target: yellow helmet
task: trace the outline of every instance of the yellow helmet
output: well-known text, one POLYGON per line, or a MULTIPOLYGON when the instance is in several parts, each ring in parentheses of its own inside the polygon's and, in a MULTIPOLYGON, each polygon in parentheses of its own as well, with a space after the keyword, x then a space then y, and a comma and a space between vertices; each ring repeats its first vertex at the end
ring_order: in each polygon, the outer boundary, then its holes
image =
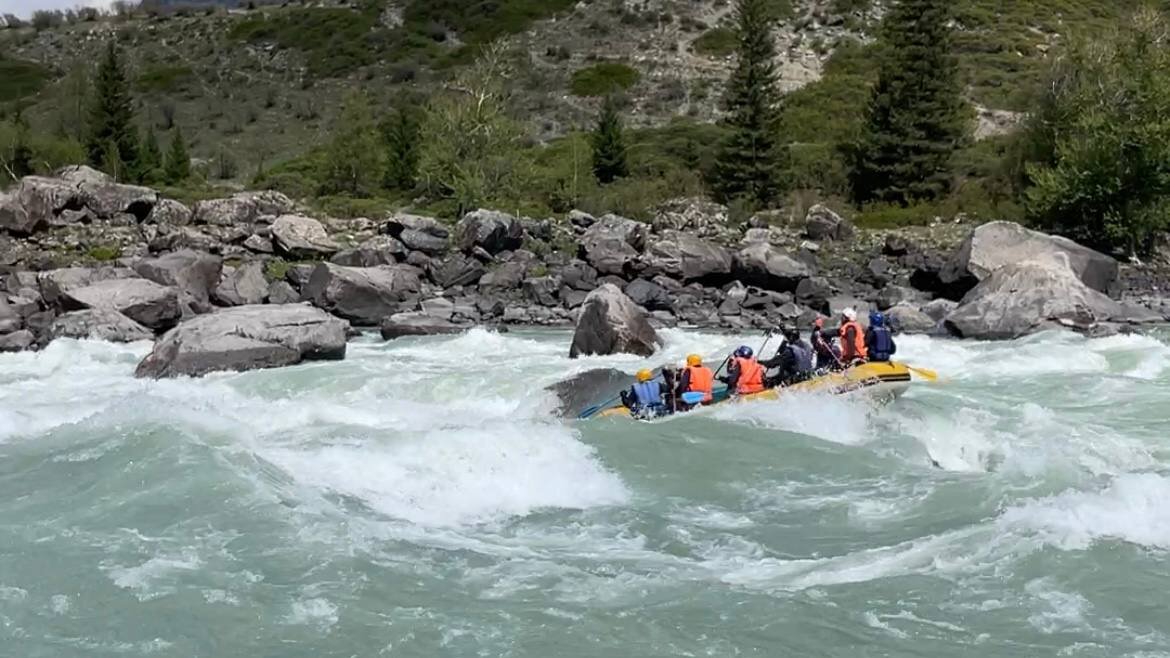
POLYGON ((636 378, 638 382, 647 382, 653 378, 652 372, 648 369, 641 369, 636 374, 636 378))
POLYGON ((686 357, 686 362, 688 367, 693 367, 702 365, 702 359, 700 355, 695 354, 691 354, 686 357))

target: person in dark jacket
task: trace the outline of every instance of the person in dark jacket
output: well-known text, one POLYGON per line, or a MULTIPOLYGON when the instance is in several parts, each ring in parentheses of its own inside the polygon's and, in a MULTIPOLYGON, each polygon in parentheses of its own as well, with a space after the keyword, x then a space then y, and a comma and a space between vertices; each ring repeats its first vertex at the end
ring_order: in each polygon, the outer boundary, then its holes
POLYGON ((869 315, 870 325, 865 332, 865 339, 869 361, 888 362, 895 353, 897 348, 890 329, 887 325, 883 314, 875 311, 869 315))
POLYGON ((801 339, 797 329, 791 327, 783 330, 783 334, 786 342, 779 349, 772 359, 760 362, 766 369, 777 369, 776 374, 768 377, 768 387, 791 385, 809 379, 813 370, 813 347, 801 339))
POLYGON ((815 357, 815 366, 817 370, 836 369, 841 369, 843 365, 840 358, 840 352, 833 343, 831 337, 827 337, 823 332, 824 318, 817 318, 810 336, 810 343, 813 349, 815 357))

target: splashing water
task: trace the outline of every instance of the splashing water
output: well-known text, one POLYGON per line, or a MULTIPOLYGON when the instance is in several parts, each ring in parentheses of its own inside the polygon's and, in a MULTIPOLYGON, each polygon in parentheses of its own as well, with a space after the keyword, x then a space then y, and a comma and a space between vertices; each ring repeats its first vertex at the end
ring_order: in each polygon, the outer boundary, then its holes
POLYGON ((58 341, 39 354, 0 355, 0 644, 12 656, 154 655, 159 656, 309 655, 372 656, 995 655, 1170 656, 1170 619, 1163 613, 1170 582, 1170 447, 1170 349, 1164 334, 1093 339, 1052 332, 1004 344, 901 338, 899 358, 940 371, 941 383, 917 386, 891 406, 875 407, 858 398, 795 394, 774 402, 717 407, 658 423, 559 420, 544 386, 592 368, 613 367, 629 373, 698 351, 714 363, 742 339, 672 329, 663 353, 648 361, 630 355, 567 360, 567 333, 471 331, 461 336, 352 342, 347 360, 284 369, 155 382, 132 379, 133 367, 150 346, 58 341))

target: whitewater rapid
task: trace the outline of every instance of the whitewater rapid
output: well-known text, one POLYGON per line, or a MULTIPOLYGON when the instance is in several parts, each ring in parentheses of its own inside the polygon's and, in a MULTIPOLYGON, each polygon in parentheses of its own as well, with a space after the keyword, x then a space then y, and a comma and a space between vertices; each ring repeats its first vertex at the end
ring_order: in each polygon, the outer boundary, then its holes
POLYGON ((760 339, 670 329, 663 353, 648 361, 631 355, 567 360, 569 334, 555 331, 496 333, 476 329, 460 336, 352 342, 347 360, 194 379, 139 381, 131 373, 150 346, 58 340, 42 352, 0 355, 0 647, 0 655, 347 656, 1009 655, 1170 656, 1170 504, 1170 348, 1166 333, 1094 339, 1053 332, 1003 344, 901 337, 898 358, 940 372, 938 384, 918 384, 891 406, 875 407, 861 399, 812 395, 715 408, 658 423, 562 420, 545 386, 595 367, 635 370, 697 352, 716 362, 741 340, 758 346, 760 339))

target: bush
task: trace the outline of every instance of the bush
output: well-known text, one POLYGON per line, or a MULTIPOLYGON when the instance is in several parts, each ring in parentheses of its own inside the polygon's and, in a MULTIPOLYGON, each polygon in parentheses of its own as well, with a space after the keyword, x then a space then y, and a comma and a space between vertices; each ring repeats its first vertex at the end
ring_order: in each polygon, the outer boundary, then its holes
POLYGON ((121 248, 117 246, 109 246, 103 245, 91 247, 88 251, 88 255, 92 260, 100 262, 108 262, 116 260, 122 256, 121 248))
POLYGON ((136 90, 145 93, 168 93, 183 89, 193 76, 193 70, 188 66, 181 65, 177 66, 161 66, 148 69, 141 73, 136 82, 136 90))
POLYGON ((603 96, 629 88, 640 80, 639 72, 626 64, 617 62, 605 62, 577 70, 572 77, 570 87, 573 94, 579 96, 603 96))
POLYGON ((716 27, 705 32, 693 42, 694 51, 699 54, 715 57, 724 57, 732 55, 735 51, 737 46, 737 37, 734 30, 727 27, 716 27))
POLYGON ((10 102, 36 94, 49 82, 52 77, 51 71, 45 67, 37 63, 7 58, 0 53, 0 103, 10 102))
POLYGON ((304 54, 309 75, 319 78, 338 77, 376 61, 381 50, 373 32, 378 26, 379 9, 376 3, 369 3, 357 11, 344 8, 287 8, 277 13, 250 16, 236 23, 229 32, 229 37, 246 42, 271 42, 283 48, 298 50, 304 54))
POLYGON ((473 45, 483 45, 505 35, 523 32, 536 20, 546 18, 570 9, 576 4, 576 0, 413 0, 406 6, 403 15, 405 25, 410 31, 423 32, 431 25, 446 26, 458 32, 462 42, 473 45))

